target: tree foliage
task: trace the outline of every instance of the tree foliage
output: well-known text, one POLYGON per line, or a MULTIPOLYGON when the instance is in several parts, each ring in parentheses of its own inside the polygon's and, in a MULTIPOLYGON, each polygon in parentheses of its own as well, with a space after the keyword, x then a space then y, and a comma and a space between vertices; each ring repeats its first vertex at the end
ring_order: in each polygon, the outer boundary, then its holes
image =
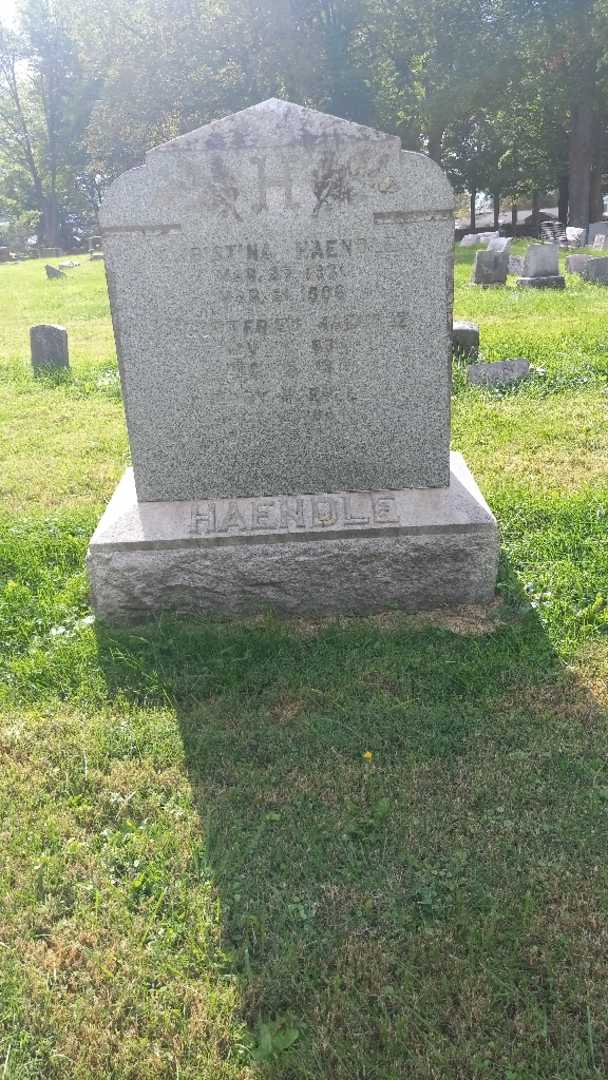
POLYGON ((107 181, 140 161, 148 147, 271 96, 280 96, 400 134, 404 147, 424 151, 443 164, 458 190, 481 190, 518 199, 560 185, 569 173, 571 218, 580 221, 596 210, 602 183, 608 96, 606 73, 608 0, 128 0, 22 0, 16 30, 0 29, 0 205, 11 214, 38 214, 40 234, 49 242, 68 227, 70 215, 97 205, 107 181))

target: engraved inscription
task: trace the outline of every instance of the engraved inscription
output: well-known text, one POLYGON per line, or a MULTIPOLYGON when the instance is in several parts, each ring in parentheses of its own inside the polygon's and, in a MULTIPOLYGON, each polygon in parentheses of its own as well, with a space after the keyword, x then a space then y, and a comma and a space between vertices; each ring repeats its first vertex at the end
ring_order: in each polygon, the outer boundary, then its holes
POLYGON ((192 505, 190 524, 190 536, 236 535, 259 532, 277 532, 292 533, 300 530, 333 529, 338 531, 344 529, 400 525, 397 495, 363 493, 299 496, 285 496, 273 498, 248 498, 199 502, 192 505))

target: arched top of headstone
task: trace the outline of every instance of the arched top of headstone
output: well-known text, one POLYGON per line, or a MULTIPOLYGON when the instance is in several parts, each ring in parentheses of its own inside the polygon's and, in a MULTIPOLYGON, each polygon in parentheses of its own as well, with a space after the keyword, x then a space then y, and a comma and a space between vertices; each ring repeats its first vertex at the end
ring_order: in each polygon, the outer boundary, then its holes
POLYGON ((142 226, 172 224, 203 214, 208 220, 241 222, 263 211, 302 218, 354 211, 372 203, 376 212, 399 213, 452 210, 453 192, 443 171, 428 156, 401 150, 400 138, 286 101, 272 98, 158 146, 147 153, 145 164, 121 175, 106 193, 100 214, 101 228, 120 227, 139 218, 142 226))
POLYGON ((338 145, 368 141, 384 144, 395 152, 400 150, 399 138, 362 125, 276 98, 271 98, 262 102, 187 133, 159 146, 148 152, 147 156, 166 152, 253 150, 299 145, 313 147, 338 145))

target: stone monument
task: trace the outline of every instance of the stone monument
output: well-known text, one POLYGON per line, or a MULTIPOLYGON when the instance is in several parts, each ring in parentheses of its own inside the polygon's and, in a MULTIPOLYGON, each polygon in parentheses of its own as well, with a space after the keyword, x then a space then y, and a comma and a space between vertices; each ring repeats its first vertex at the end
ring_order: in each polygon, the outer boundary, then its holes
POLYGON ((68 338, 67 330, 62 326, 50 324, 39 324, 30 327, 31 363, 35 374, 60 369, 69 369, 69 361, 68 338))
POLYGON ((121 176, 105 196, 100 221, 133 465, 124 476, 90 543, 88 565, 96 610, 107 622, 131 623, 166 610, 179 614, 248 613, 270 609, 285 613, 366 612, 398 607, 410 610, 489 600, 494 591, 498 547, 496 524, 461 456, 449 451, 453 216, 453 194, 441 169, 423 155, 401 151, 398 138, 273 98, 149 151, 144 165, 121 176))
POLYGON ((509 250, 498 251, 492 250, 484 250, 476 252, 471 278, 472 284, 485 286, 494 285, 504 285, 507 279, 509 260, 509 250))
POLYGON ((559 271, 559 245, 554 243, 534 243, 528 247, 524 260, 523 275, 516 281, 517 287, 540 288, 552 288, 563 289, 566 281, 559 271))

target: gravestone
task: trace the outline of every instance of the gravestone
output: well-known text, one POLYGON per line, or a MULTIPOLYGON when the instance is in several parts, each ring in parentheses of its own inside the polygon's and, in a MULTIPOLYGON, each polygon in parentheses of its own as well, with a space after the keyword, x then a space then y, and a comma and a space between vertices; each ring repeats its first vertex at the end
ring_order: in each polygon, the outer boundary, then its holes
POLYGON ((584 280, 592 283, 604 285, 608 285, 608 256, 604 257, 590 257, 584 266, 581 271, 581 275, 584 280))
POLYGON ((520 276, 523 273, 525 260, 523 255, 510 255, 508 263, 508 273, 520 276))
POLYGON ((608 221, 595 221, 597 222, 590 223, 587 230, 587 246, 593 246, 596 235, 608 235, 608 221))
POLYGON ((524 260, 523 275, 517 281, 517 287, 549 288, 565 288, 565 280, 559 272, 559 245, 550 243, 537 243, 529 245, 524 260))
POLYGON ((573 254, 566 257, 566 268, 569 273, 580 273, 586 264, 592 256, 583 253, 579 254, 573 254))
POLYGON ((90 253, 101 250, 103 245, 103 238, 100 236, 90 236, 88 243, 88 249, 90 253))
POLYGON ((56 279, 65 278, 66 275, 63 270, 56 268, 49 264, 46 264, 45 267, 46 274, 48 279, 56 279))
POLYGON ((602 251, 608 249, 608 234, 597 233, 594 238, 592 246, 593 250, 597 250, 602 251))
POLYGON ((30 327, 31 362, 35 373, 40 373, 45 371, 69 368, 68 336, 65 327, 49 324, 40 324, 30 327))
POLYGON ((470 384, 490 388, 499 388, 514 385, 526 378, 529 374, 530 365, 528 360, 524 358, 514 358, 500 361, 472 364, 467 369, 467 379, 470 384))
POLYGON ((479 350, 480 336, 479 325, 470 321, 454 321, 452 338, 453 342, 453 352, 466 356, 477 356, 479 350))
POLYGON ((5 262, 9 261, 10 257, 10 249, 6 246, 0 246, 0 262, 5 262))
POLYGON ((460 246, 465 247, 472 247, 478 245, 480 245, 484 242, 479 234, 473 233, 468 233, 463 236, 460 242, 460 246))
POLYGON ((498 236, 494 237, 491 237, 488 243, 487 250, 499 252, 509 252, 511 247, 512 239, 508 237, 503 237, 498 236))
POLYGON ((97 613, 108 621, 128 623, 167 610, 181 614, 279 612, 364 612, 399 606, 410 610, 489 598, 493 594, 497 554, 496 525, 461 457, 449 453, 449 420, 453 231, 453 196, 444 174, 428 157, 401 151, 398 138, 282 101, 269 100, 149 151, 144 166, 120 176, 105 196, 100 219, 133 466, 123 478, 90 544, 88 563, 97 613))
POLYGON ((509 258, 508 251, 497 251, 485 250, 476 252, 471 279, 473 284, 485 286, 505 284, 508 272, 509 258))

